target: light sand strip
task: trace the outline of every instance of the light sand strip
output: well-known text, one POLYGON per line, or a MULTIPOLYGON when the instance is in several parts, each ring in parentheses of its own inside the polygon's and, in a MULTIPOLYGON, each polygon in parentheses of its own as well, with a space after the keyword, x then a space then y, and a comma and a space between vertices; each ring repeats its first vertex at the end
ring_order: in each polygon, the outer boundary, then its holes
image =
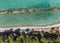
POLYGON ((48 31, 46 30, 51 30, 52 27, 59 27, 59 32, 60 30, 60 23, 58 24, 51 25, 38 27, 34 26, 36 27, 32 26, 27 27, 29 26, 22 27, 24 26, 16 27, 10 27, 0 28, 0 32, 1 31, 12 29, 14 30, 18 28, 23 29, 30 28, 28 29, 33 29, 41 31, 43 30, 48 31))
POLYGON ((60 6, 58 9, 58 7, 54 7, 52 8, 33 8, 23 9, 25 8, 20 9, 16 10, 18 9, 13 10, 13 9, 4 10, 0 10, 0 14, 11 14, 22 13, 34 13, 42 11, 51 11, 60 10, 60 6))

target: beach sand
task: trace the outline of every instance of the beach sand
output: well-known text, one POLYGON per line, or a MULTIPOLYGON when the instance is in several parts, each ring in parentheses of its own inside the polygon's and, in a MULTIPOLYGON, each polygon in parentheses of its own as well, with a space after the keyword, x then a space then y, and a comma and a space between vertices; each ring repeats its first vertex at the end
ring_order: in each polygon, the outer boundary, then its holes
POLYGON ((55 27, 59 27, 59 33, 60 31, 60 23, 58 23, 56 24, 44 26, 21 26, 9 27, 0 27, 0 32, 4 31, 5 30, 13 29, 13 31, 17 29, 17 28, 22 29, 27 29, 25 28, 34 29, 36 31, 42 31, 42 30, 46 31, 50 31, 52 27, 57 28, 55 27))

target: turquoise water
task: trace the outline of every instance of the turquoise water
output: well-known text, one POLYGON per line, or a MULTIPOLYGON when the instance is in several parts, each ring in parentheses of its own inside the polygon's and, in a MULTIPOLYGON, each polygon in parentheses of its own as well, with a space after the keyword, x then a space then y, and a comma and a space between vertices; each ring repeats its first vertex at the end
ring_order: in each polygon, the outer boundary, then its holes
POLYGON ((4 9, 2 10, 11 8, 15 9, 13 8, 25 8, 33 6, 37 6, 37 4, 40 8, 42 4, 42 7, 47 7, 47 5, 49 2, 48 1, 50 0, 0 0, 0 9, 4 9), (45 4, 45 5, 44 6, 44 4, 45 4))
MULTIPOLYGON (((0 16, 0 26, 13 26, 26 25, 45 25, 52 24, 58 22, 60 22, 60 9, 59 11, 55 10, 57 11, 47 11, 41 12, 43 11, 32 14, 30 13, 31 14, 27 13, 23 14, 7 14, 3 15, 5 14, 1 15, 0 16)), ((55 6, 58 7, 60 6, 60 1, 58 0, 0 0, 0 10, 11 9, 9 8, 13 9, 20 8, 35 7, 38 8, 42 8, 55 7, 55 6)))
POLYGON ((45 25, 54 23, 59 22, 60 22, 60 11, 51 11, 53 12, 49 11, 43 11, 45 12, 40 12, 33 14, 27 14, 29 13, 25 14, 8 14, 2 15, 4 14, 0 15, 0 26, 12 26, 25 25, 45 25))
POLYGON ((45 7, 49 7, 60 6, 60 0, 0 0, 0 10, 3 9, 4 10, 5 9, 14 8, 12 9, 17 8, 25 8, 33 6, 37 7, 41 7, 41 8, 45 7))

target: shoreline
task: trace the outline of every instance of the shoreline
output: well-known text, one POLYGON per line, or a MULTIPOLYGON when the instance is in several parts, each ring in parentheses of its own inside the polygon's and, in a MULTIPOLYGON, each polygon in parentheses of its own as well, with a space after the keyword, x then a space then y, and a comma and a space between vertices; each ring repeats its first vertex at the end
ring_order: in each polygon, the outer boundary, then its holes
POLYGON ((53 24, 49 25, 43 26, 22 26, 10 27, 0 27, 0 32, 11 29, 16 30, 17 28, 22 29, 24 29, 29 28, 30 30, 33 29, 36 31, 42 31, 42 30, 46 31, 50 31, 52 27, 56 28, 57 26, 59 29, 59 33, 60 31, 60 23, 56 23, 56 24, 51 25, 53 24))
POLYGON ((0 26, 0 28, 5 28, 16 27, 44 27, 49 26, 60 25, 60 22, 55 22, 55 23, 44 25, 23 25, 11 26, 0 26))

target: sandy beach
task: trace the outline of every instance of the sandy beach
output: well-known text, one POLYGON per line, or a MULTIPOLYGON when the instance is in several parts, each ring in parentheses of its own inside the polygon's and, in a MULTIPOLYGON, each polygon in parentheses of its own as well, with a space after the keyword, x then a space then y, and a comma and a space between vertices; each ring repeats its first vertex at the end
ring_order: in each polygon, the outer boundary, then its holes
POLYGON ((42 31, 42 30, 46 31, 50 31, 52 27, 57 28, 55 27, 59 27, 59 32, 60 30, 60 23, 56 23, 58 24, 49 25, 43 26, 16 26, 12 27, 14 26, 10 27, 0 27, 0 32, 2 32, 2 31, 11 29, 16 30, 17 28, 22 29, 27 29, 25 28, 34 29, 36 31, 42 31))

